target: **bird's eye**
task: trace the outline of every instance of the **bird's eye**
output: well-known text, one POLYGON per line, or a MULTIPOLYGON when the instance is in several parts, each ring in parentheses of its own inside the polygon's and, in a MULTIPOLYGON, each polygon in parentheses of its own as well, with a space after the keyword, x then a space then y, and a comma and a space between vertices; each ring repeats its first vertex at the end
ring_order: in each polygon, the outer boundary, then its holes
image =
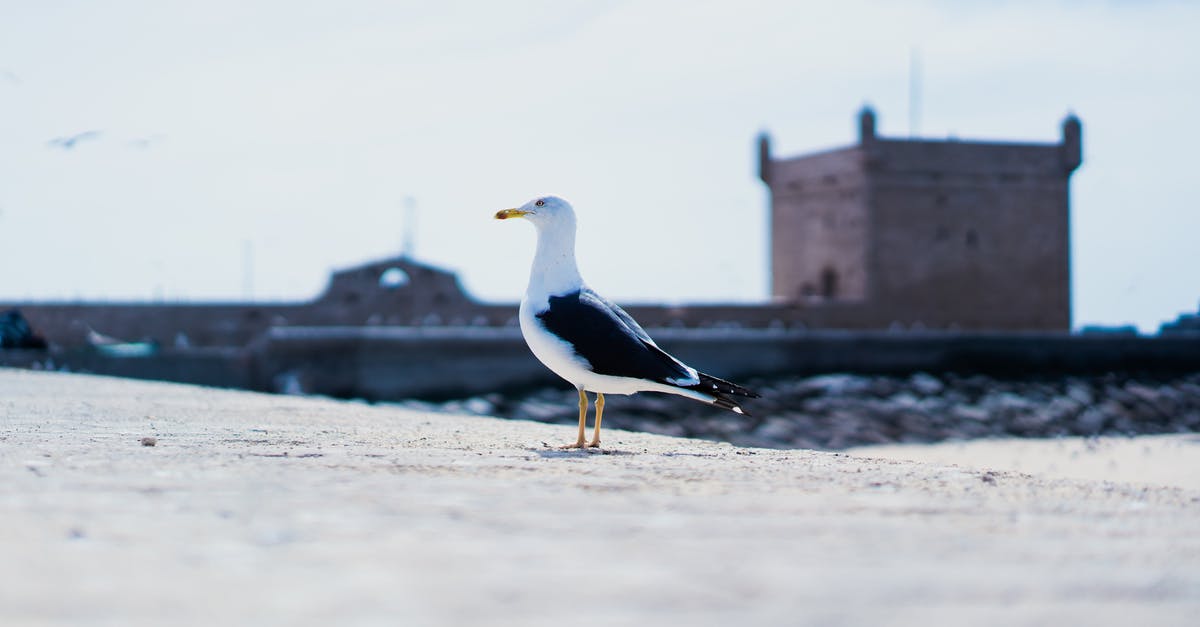
POLYGON ((537 207, 541 207, 545 205, 545 201, 541 199, 538 199, 535 204, 537 207))

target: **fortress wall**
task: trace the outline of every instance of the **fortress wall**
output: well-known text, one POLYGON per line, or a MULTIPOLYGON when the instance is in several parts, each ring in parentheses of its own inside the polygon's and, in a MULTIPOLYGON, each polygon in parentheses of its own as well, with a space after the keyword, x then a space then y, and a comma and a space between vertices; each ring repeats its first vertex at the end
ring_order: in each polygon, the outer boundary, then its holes
POLYGON ((901 321, 936 327, 1009 330, 1051 329, 1066 330, 1070 328, 1069 239, 1066 209, 1066 177, 1029 177, 1010 179, 1000 175, 929 175, 915 172, 904 176, 890 173, 874 178, 871 191, 877 201, 873 216, 873 243, 877 303, 901 321))
POLYGON ((867 250, 869 245, 869 224, 866 179, 861 165, 862 153, 856 148, 772 164, 772 175, 782 182, 773 187, 771 219, 772 298, 778 301, 822 301, 861 302, 868 298, 867 250))
MULTIPOLYGON (((30 367, 52 359, 54 368, 138 378, 166 380, 279 392, 298 392, 375 400, 461 397, 519 388, 567 385, 533 358, 517 328, 388 328, 290 327, 277 329, 247 349, 168 351, 140 357, 109 357, 85 350, 45 353, 0 350, 0 366, 30 367)), ((714 375, 739 381, 754 377, 844 372, 885 374, 934 373, 979 373, 1020 378, 1107 373, 1172 374, 1200 371, 1200 335, 1147 337, 1125 336, 1075 336, 1061 333, 813 332, 755 329, 655 329, 650 332, 662 348, 693 366, 714 375)))
POLYGON ((230 302, 226 303, 149 303, 145 302, 83 303, 57 302, 35 303, 0 303, 0 310, 19 309, 37 333, 56 345, 68 348, 87 344, 88 329, 125 342, 154 342, 165 347, 245 346, 271 328, 287 326, 378 326, 383 325, 438 326, 497 326, 515 323, 515 305, 495 305, 476 302, 462 290, 455 274, 403 258, 381 260, 333 273, 326 291, 312 301, 287 303, 230 302), (384 273, 394 269, 402 271, 403 283, 391 286, 380 283, 384 273))

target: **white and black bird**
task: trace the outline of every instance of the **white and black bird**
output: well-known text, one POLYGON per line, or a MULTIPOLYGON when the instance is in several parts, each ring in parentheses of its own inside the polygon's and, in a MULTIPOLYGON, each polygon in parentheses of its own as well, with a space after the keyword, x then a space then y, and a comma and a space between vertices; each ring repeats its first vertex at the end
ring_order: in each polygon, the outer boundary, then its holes
POLYGON ((698 372, 660 349, 635 320, 619 307, 587 287, 578 270, 575 254, 576 218, 572 206, 560 197, 544 196, 530 201, 521 207, 498 211, 495 219, 526 218, 537 228, 537 245, 526 293, 520 305, 519 320, 523 335, 534 355, 551 370, 577 388, 579 395, 579 429, 577 442, 564 448, 599 447, 605 394, 629 394, 648 391, 680 395, 744 414, 735 397, 759 397, 755 393, 732 383, 698 372), (588 399, 586 392, 596 393, 594 431, 590 443, 585 438, 588 399))
POLYGON ((60 148, 64 150, 73 150, 79 142, 95 139, 101 135, 101 131, 95 130, 89 130, 72 135, 53 138, 46 143, 51 146, 60 148))

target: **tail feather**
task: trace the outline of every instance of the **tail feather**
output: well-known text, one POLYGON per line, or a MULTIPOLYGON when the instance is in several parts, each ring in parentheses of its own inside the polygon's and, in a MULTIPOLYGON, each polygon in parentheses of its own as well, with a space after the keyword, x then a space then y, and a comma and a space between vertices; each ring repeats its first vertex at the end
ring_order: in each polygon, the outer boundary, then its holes
POLYGON ((711 403, 716 406, 733 411, 740 414, 749 415, 738 403, 730 397, 760 398, 760 395, 736 384, 702 373, 698 373, 699 383, 685 388, 712 397, 711 403))
POLYGON ((718 394, 738 396, 750 398, 759 398, 760 395, 736 384, 702 373, 698 373, 699 380, 698 384, 689 388, 702 392, 718 394))

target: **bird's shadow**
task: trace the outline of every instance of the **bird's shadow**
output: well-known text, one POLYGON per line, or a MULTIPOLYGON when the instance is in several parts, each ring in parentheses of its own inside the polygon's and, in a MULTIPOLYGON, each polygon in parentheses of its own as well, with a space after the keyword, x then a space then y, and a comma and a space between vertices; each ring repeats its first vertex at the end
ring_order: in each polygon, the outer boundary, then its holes
POLYGON ((538 448, 530 447, 526 449, 537 454, 543 458, 554 459, 585 458, 593 456, 616 455, 637 455, 635 452, 616 449, 593 448, 577 449, 564 449, 552 446, 548 444, 544 444, 542 448, 538 448))

